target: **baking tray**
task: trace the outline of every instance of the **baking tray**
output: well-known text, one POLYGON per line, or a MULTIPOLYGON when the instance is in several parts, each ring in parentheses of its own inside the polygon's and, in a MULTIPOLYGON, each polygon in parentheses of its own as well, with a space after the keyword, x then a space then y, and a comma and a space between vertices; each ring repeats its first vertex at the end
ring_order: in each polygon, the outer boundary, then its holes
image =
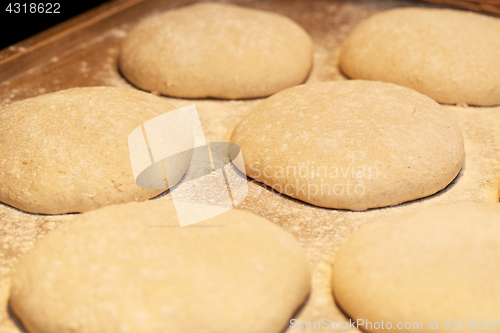
MULTIPOLYGON (((456 119, 464 135, 466 159, 460 174, 447 188, 432 196, 396 206, 359 212, 319 208, 272 192, 255 182, 249 183, 249 196, 237 207, 265 217, 294 235, 307 253, 313 271, 312 291, 306 303, 296 315, 296 320, 304 322, 317 322, 325 319, 342 322, 347 320, 335 303, 330 288, 330 273, 337 248, 354 231, 364 224, 382 218, 431 206, 460 202, 498 202, 498 183, 500 172, 500 107, 467 107, 445 106, 456 119)), ((120 75, 117 64, 120 42, 131 28, 141 19, 158 12, 187 5, 196 2, 179 0, 117 0, 105 4, 22 42, 0 51, 0 106, 29 97, 73 87, 102 85, 124 87, 133 87, 120 75)), ((377 12, 397 7, 420 6, 433 7, 424 3, 401 0, 357 1, 296 0, 256 1, 222 1, 278 13, 290 17, 308 31, 315 43, 314 66, 306 83, 347 79, 339 71, 337 63, 340 45, 352 29, 361 21, 377 12)), ((10 272, 22 255, 49 231, 72 216, 70 215, 45 216, 25 213, 0 203, 0 332, 13 333, 21 331, 7 311, 10 272)), ((163 97, 178 108, 195 103, 208 141, 228 141, 232 128, 263 99, 238 100, 221 100, 209 99, 191 100, 163 97)), ((305 330, 300 332, 322 332, 333 331, 327 329, 305 330)), ((168 200, 167 195, 158 200, 168 200)))

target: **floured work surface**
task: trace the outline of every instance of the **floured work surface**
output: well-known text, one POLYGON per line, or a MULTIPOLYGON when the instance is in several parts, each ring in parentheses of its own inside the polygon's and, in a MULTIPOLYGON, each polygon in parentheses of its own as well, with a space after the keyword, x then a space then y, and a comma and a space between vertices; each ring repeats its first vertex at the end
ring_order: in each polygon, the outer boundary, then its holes
MULTIPOLYGON (((393 207, 357 212, 318 208, 273 192, 256 182, 250 182, 248 196, 238 207, 265 217, 292 233, 299 240, 307 254, 313 269, 312 292, 307 302, 295 318, 302 322, 318 322, 324 319, 341 322, 348 321, 335 304, 330 291, 330 268, 334 261, 336 249, 350 234, 362 225, 383 217, 396 215, 429 206, 460 202, 498 202, 498 181, 500 177, 500 107, 464 107, 446 106, 456 119, 464 135, 466 158, 462 171, 446 189, 430 197, 393 207)), ((88 33, 95 33, 92 38, 85 37, 84 41, 67 49, 59 44, 56 55, 37 57, 45 60, 33 68, 26 67, 23 72, 0 83, 0 106, 22 99, 71 87, 103 85, 131 87, 121 76, 116 66, 120 42, 138 20, 152 13, 186 5, 192 1, 162 1, 120 0, 94 15, 86 15, 84 27, 88 33), (107 11, 113 11, 113 18, 101 21, 107 11), (93 27, 106 25, 102 30, 93 27)), ((232 1, 236 4, 276 12, 291 18, 303 26, 313 38, 315 44, 314 67, 307 83, 346 79, 339 71, 337 63, 339 46, 356 24, 376 12, 397 7, 428 5, 410 1, 343 1, 333 2, 324 0, 304 1, 263 1, 232 1)), ((49 231, 72 216, 70 215, 47 216, 27 214, 0 203, 0 332, 20 332, 7 312, 9 276, 18 259, 49 231)), ((196 104, 207 141, 228 141, 233 128, 261 99, 225 101, 166 98, 173 106, 180 107, 196 104)), ((36 51, 29 40, 0 52, 0 63, 12 68, 19 64, 19 54, 36 51)), ((322 332, 335 330, 323 329, 305 330, 301 332, 322 332)), ((171 200, 168 193, 157 200, 171 200)))

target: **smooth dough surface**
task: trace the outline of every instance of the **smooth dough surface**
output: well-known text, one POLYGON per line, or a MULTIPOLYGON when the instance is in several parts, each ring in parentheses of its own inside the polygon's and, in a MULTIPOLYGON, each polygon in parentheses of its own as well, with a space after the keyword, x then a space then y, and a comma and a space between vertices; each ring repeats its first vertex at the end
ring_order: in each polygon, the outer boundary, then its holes
POLYGON ((299 84, 305 80, 312 66, 313 46, 311 38, 298 24, 283 16, 273 13, 226 4, 212 3, 201 3, 166 12, 147 18, 136 26, 123 41, 119 61, 121 72, 131 83, 144 90, 160 92, 165 95, 187 98, 201 98, 210 97, 227 99, 250 98, 267 96, 283 89, 299 84))
POLYGON ((342 46, 340 65, 343 72, 352 78, 390 82, 409 87, 429 96, 439 102, 452 104, 463 103, 474 105, 500 105, 500 23, 500 19, 480 14, 458 10, 442 9, 404 8, 391 10, 374 15, 357 26, 348 37, 342 46))
POLYGON ((454 325, 453 331, 461 332, 482 331, 479 326, 498 332, 498 310, 500 306, 500 244, 497 239, 500 232, 500 203, 462 203, 452 205, 433 207, 368 224, 357 231, 341 246, 335 258, 332 277, 332 284, 335 300, 353 320, 362 319, 372 322, 392 322, 392 329, 379 329, 364 327, 367 332, 394 331, 398 322, 422 322, 422 327, 403 330, 407 332, 449 332, 454 325), (429 319, 433 324, 438 320, 439 329, 429 329, 429 319), (443 327, 448 319, 450 328, 443 327), (469 328, 469 318, 475 322, 469 328), (462 327, 461 319, 465 320, 465 328, 462 327))
POLYGON ((460 171, 464 156, 464 148, 462 135, 455 121, 449 113, 433 100, 408 88, 388 83, 356 80, 303 85, 287 89, 270 97, 251 111, 233 131, 231 141, 241 147, 247 175, 266 184, 287 195, 318 206, 341 209, 359 210, 394 205, 433 194, 447 186, 460 171))
MULTIPOLYGON (((148 190, 137 186, 132 171, 128 145, 128 135, 145 121, 175 109, 175 107, 165 102, 157 96, 131 89, 108 87, 87 87, 70 89, 35 97, 13 103, 4 107, 0 111, 0 201, 17 208, 31 213, 54 214, 85 211, 111 204, 146 200, 159 194, 165 190, 148 190)), ((181 151, 192 148, 192 132, 186 133, 185 127, 180 124, 171 148, 181 151)), ((187 168, 190 161, 186 161, 185 168, 178 173, 179 180, 187 168)))
POLYGON ((11 306, 30 333, 153 332, 183 333, 190 332, 249 333, 280 333, 308 294, 310 287, 310 270, 308 260, 295 238, 267 220, 248 212, 233 210, 190 227, 180 228, 172 202, 153 200, 147 202, 116 205, 85 213, 62 225, 47 235, 21 260, 12 277, 11 306))

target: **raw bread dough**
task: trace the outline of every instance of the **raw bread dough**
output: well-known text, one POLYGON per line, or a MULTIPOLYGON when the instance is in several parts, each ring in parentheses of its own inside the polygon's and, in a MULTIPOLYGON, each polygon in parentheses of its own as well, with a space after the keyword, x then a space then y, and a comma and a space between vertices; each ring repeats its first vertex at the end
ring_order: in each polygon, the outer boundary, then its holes
POLYGON ((357 26, 343 44, 340 59, 340 66, 343 72, 352 78, 383 81, 395 83, 412 88, 442 103, 463 103, 477 105, 495 105, 500 103, 500 19, 480 14, 458 10, 442 9, 404 8, 391 10, 374 15, 357 26))
MULTIPOLYGON (((340 248, 335 258, 332 279, 332 286, 336 301, 353 320, 360 319, 374 323, 384 321, 387 332, 387 322, 391 322, 393 331, 398 322, 422 322, 422 327, 404 330, 406 332, 450 332, 445 326, 446 322, 458 332, 470 332, 479 330, 478 323, 484 328, 489 320, 489 330, 494 328, 493 319, 499 320, 500 298, 499 278, 500 274, 500 244, 497 239, 500 232, 500 203, 462 203, 451 205, 434 207, 368 224, 353 234, 340 248), (438 321, 439 329, 429 329, 429 320, 432 324, 438 321), (461 319, 465 320, 465 330, 462 327, 461 319), (475 323, 469 327, 469 319, 475 323)), ((372 325, 372 329, 365 327, 366 332, 380 332, 372 325)), ((495 332, 500 330, 498 323, 495 332)))
POLYGON ((109 333, 114 332, 158 332, 181 333, 191 332, 248 333, 280 333, 294 312, 304 300, 310 289, 310 270, 308 261, 294 237, 265 219, 244 211, 232 210, 190 227, 180 228, 172 202, 164 200, 154 200, 143 203, 132 203, 107 207, 80 215, 62 225, 43 238, 20 262, 12 276, 11 306, 30 333, 70 332, 74 333, 91 332, 109 333))
POLYGON ((146 19, 135 27, 123 42, 119 62, 121 71, 128 80, 139 88, 177 97, 190 98, 201 98, 210 97, 227 99, 250 98, 267 96, 286 88, 299 84, 305 80, 312 66, 313 46, 311 38, 298 24, 283 16, 273 13, 226 4, 210 3, 201 3, 166 12, 146 19))
MULTIPOLYGON (((86 211, 110 204, 146 200, 159 194, 165 190, 152 190, 144 189, 136 185, 132 172, 128 146, 128 135, 145 121, 172 110, 176 108, 154 95, 130 89, 110 87, 88 87, 64 90, 16 102, 6 106, 0 110, 0 201, 17 208, 31 213, 54 214, 86 211)), ((192 148, 194 139, 186 127, 179 124, 175 142, 172 142, 172 149, 181 151, 192 148)), ((179 172, 177 181, 181 178, 188 166, 189 160, 185 160, 185 167, 179 172)))
POLYGON ((247 175, 268 185, 285 194, 317 206, 342 209, 358 210, 393 205, 433 194, 447 186, 460 171, 464 156, 463 138, 457 125, 451 115, 433 100, 408 88, 381 82, 355 80, 303 85, 287 89, 267 99, 250 112, 234 130, 231 141, 241 147, 247 175))

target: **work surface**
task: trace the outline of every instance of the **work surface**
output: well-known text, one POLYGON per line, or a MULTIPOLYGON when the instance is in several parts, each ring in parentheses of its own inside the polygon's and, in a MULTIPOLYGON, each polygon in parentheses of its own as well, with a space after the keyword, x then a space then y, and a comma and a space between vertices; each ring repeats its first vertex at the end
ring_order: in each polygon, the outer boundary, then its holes
MULTIPOLYGON (((456 119, 464 135, 466 158, 461 172, 447 188, 432 196, 393 207, 357 212, 318 208, 272 192, 256 183, 250 183, 248 197, 237 207, 267 218, 294 235, 307 253, 313 271, 312 292, 306 303, 296 316, 298 321, 309 322, 326 319, 343 322, 347 319, 335 304, 330 291, 330 272, 337 248, 360 226, 378 219, 431 206, 460 202, 498 202, 498 181, 500 177, 500 107, 467 107, 445 106, 456 119)), ((129 0, 114 2, 70 21, 60 27, 0 52, 0 106, 29 97, 73 87, 103 85, 123 87, 133 87, 118 73, 117 62, 120 42, 137 21, 156 12, 183 6, 194 1, 129 0)), ((397 7, 418 6, 431 6, 410 1, 302 1, 283 0, 279 1, 230 1, 236 4, 276 12, 289 17, 304 27, 313 38, 315 44, 314 67, 306 83, 346 79, 339 71, 337 62, 339 47, 350 31, 361 21, 379 11, 397 7)), ((7 312, 9 281, 11 271, 21 256, 49 231, 68 219, 71 215, 44 216, 25 213, 0 203, 0 332, 21 332, 7 312)), ((198 110, 207 141, 228 141, 231 131, 239 121, 263 99, 222 101, 210 99, 189 100, 164 97, 174 106, 183 107, 194 103, 198 110)), ((157 200, 170 200, 168 193, 157 200)), ((300 330, 307 333, 315 330, 300 330)))

